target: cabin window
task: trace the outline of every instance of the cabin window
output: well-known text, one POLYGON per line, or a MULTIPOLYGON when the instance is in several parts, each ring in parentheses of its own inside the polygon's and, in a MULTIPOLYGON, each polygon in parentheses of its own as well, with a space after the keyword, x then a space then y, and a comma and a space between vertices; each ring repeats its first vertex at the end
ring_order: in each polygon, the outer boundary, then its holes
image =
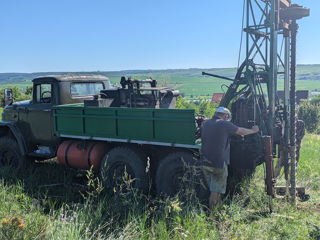
POLYGON ((40 85, 36 85, 36 102, 39 103, 51 103, 52 99, 52 85, 50 84, 38 84, 40 85))
POLYGON ((75 97, 78 96, 84 96, 91 95, 95 95, 100 93, 100 91, 104 89, 104 87, 103 83, 71 83, 71 95, 75 97))

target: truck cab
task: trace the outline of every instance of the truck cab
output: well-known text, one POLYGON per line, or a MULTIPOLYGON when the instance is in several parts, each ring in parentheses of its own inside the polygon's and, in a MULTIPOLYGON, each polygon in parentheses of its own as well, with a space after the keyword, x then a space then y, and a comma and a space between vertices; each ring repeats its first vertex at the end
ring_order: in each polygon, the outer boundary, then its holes
MULTIPOLYGON (((99 94, 101 90, 110 89, 111 85, 107 77, 100 75, 67 75, 63 76, 48 76, 35 78, 33 81, 33 86, 32 99, 13 103, 5 107, 2 116, 2 121, 0 121, 0 137, 10 137, 16 141, 19 146, 21 154, 32 158, 41 159, 46 159, 54 157, 60 140, 53 134, 53 125, 52 106, 57 105, 79 103, 83 103, 84 100, 93 99, 95 95, 99 94)), ((1 162, 1 154, 0 159, 1 162)))

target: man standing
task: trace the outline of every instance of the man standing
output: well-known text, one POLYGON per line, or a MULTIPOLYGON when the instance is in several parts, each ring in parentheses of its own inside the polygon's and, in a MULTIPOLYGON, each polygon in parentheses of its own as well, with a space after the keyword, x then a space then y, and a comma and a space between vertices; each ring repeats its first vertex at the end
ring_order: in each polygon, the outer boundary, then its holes
POLYGON ((201 138, 202 142, 201 151, 201 159, 203 163, 203 171, 211 193, 209 199, 209 207, 211 208, 218 203, 220 199, 220 195, 225 193, 227 184, 228 168, 230 161, 230 147, 229 136, 233 134, 241 135, 243 136, 256 133, 259 131, 258 126, 253 126, 252 129, 248 129, 239 127, 230 122, 231 118, 231 113, 226 107, 218 107, 212 119, 210 119, 204 122, 201 129, 201 138))

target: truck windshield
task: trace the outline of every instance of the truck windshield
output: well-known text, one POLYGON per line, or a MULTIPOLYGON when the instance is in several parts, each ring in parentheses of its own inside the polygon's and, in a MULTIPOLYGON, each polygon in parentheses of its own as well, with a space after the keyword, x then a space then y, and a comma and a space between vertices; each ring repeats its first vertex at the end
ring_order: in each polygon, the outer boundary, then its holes
POLYGON ((104 89, 104 87, 103 83, 71 83, 71 95, 74 96, 82 96, 91 95, 95 95, 100 93, 100 91, 104 89))

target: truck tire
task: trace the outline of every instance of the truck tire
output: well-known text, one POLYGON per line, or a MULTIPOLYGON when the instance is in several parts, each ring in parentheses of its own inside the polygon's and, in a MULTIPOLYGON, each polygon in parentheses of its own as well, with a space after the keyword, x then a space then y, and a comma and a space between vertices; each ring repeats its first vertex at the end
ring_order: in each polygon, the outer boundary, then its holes
POLYGON ((126 147, 115 147, 106 154, 102 162, 100 171, 102 179, 106 187, 110 189, 115 189, 119 188, 121 184, 126 184, 126 180, 122 179, 124 178, 126 172, 130 182, 130 187, 140 190, 145 193, 148 191, 149 185, 149 179, 146 172, 146 168, 147 160, 144 154, 137 150, 126 147))
POLYGON ((25 166, 25 158, 21 153, 20 149, 16 141, 13 139, 9 137, 1 137, 0 140, 0 167, 9 167, 13 169, 18 171, 24 168, 25 166))
POLYGON ((162 159, 157 170, 156 177, 156 189, 158 194, 164 194, 172 197, 179 193, 183 193, 186 189, 191 188, 199 199, 206 198, 208 191, 205 186, 202 173, 197 168, 193 168, 195 164, 194 158, 192 154, 187 152, 175 152, 171 153, 162 159))

